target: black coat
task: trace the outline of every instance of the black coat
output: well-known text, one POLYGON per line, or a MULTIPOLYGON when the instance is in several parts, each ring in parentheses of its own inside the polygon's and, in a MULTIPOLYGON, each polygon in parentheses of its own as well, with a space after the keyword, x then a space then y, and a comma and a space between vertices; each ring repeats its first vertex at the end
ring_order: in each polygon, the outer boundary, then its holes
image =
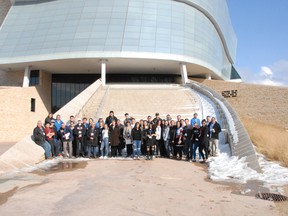
POLYGON ((141 140, 141 137, 142 133, 140 129, 138 130, 135 128, 133 128, 132 131, 132 140, 141 140))
POLYGON ((170 127, 169 133, 170 139, 171 142, 176 140, 176 133, 177 127, 175 126, 171 127, 170 127))
POLYGON ((90 126, 87 131, 86 135, 87 139, 87 145, 94 146, 98 146, 98 139, 99 133, 99 129, 95 127, 93 128, 90 126))
MULTIPOLYGON (((214 124, 212 129, 216 130, 210 134, 210 138, 219 139, 219 134, 221 131, 221 127, 219 123, 215 122, 215 124, 214 124)), ((209 126, 209 130, 212 123, 210 121, 208 128, 209 126)))
POLYGON ((209 130, 208 126, 202 126, 200 129, 201 131, 200 144, 204 144, 205 146, 209 141, 209 130))
POLYGON ((109 125, 108 126, 109 128, 111 124, 114 119, 116 123, 117 121, 117 117, 113 116, 113 117, 108 116, 105 121, 105 124, 109 125))
POLYGON ((77 124, 74 128, 74 132, 76 140, 77 139, 83 139, 83 135, 84 136, 86 132, 86 128, 85 128, 84 124, 77 124))
POLYGON ((46 139, 46 135, 45 132, 44 127, 38 128, 40 127, 35 127, 33 131, 33 134, 34 142, 39 145, 45 144, 44 143, 46 139))

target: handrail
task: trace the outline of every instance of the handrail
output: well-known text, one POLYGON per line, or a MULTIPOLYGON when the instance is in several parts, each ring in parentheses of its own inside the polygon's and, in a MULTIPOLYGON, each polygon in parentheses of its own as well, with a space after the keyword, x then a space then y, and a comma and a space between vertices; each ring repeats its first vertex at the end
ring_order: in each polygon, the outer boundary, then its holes
POLYGON ((220 94, 214 90, 204 85, 194 81, 190 80, 190 83, 185 84, 197 92, 206 96, 213 102, 220 114, 220 117, 222 121, 227 127, 229 145, 230 145, 231 152, 233 156, 246 157, 246 161, 248 166, 258 172, 262 172, 256 154, 253 144, 245 128, 241 122, 237 114, 230 104, 220 94), (235 131, 232 130, 233 125, 229 124, 232 119, 234 123, 235 131), (226 108, 228 110, 222 110, 226 108))

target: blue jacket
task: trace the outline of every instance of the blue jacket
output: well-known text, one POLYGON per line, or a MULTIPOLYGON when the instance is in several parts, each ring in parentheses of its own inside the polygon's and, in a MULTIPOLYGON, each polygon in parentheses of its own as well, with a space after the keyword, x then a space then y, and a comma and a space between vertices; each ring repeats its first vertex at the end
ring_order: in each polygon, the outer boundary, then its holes
POLYGON ((194 124, 196 121, 199 126, 200 128, 201 124, 200 119, 196 118, 193 117, 190 121, 190 124, 193 128, 194 126, 194 124))

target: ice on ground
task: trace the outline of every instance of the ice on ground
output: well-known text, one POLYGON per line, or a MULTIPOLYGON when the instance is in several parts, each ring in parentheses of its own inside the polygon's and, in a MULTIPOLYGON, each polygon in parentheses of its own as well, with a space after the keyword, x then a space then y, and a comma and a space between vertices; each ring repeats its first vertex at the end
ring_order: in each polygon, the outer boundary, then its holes
POLYGON ((248 167, 244 157, 240 159, 235 156, 230 157, 225 153, 220 153, 218 157, 212 158, 209 167, 209 175, 212 180, 219 181, 224 181, 240 183, 245 183, 250 180, 258 180, 263 182, 265 187, 271 188, 274 186, 282 186, 288 184, 288 168, 283 167, 275 162, 265 160, 264 156, 259 154, 258 155, 259 164, 263 171, 263 173, 258 173, 254 170, 248 167))

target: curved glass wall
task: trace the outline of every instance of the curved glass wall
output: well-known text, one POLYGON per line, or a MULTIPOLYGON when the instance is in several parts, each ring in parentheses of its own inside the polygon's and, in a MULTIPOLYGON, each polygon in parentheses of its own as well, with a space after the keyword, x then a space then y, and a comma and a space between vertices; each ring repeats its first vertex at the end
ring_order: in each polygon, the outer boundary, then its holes
MULTIPOLYGON (((56 1, 44 1, 40 4, 13 5, 0 31, 0 65, 9 62, 19 62, 24 59, 39 59, 43 60, 88 57, 105 58, 110 57, 119 58, 123 56, 132 58, 136 56, 140 58, 155 58, 179 61, 200 65, 209 69, 224 79, 230 79, 231 65, 226 54, 220 37, 213 23, 200 11, 193 7, 178 1, 166 0, 58 0, 56 1)), ((235 56, 236 43, 229 17, 225 0, 189 0, 207 9, 218 23, 226 39, 227 45, 232 56, 235 56), (230 35, 234 36, 231 41, 227 40, 230 35)))

